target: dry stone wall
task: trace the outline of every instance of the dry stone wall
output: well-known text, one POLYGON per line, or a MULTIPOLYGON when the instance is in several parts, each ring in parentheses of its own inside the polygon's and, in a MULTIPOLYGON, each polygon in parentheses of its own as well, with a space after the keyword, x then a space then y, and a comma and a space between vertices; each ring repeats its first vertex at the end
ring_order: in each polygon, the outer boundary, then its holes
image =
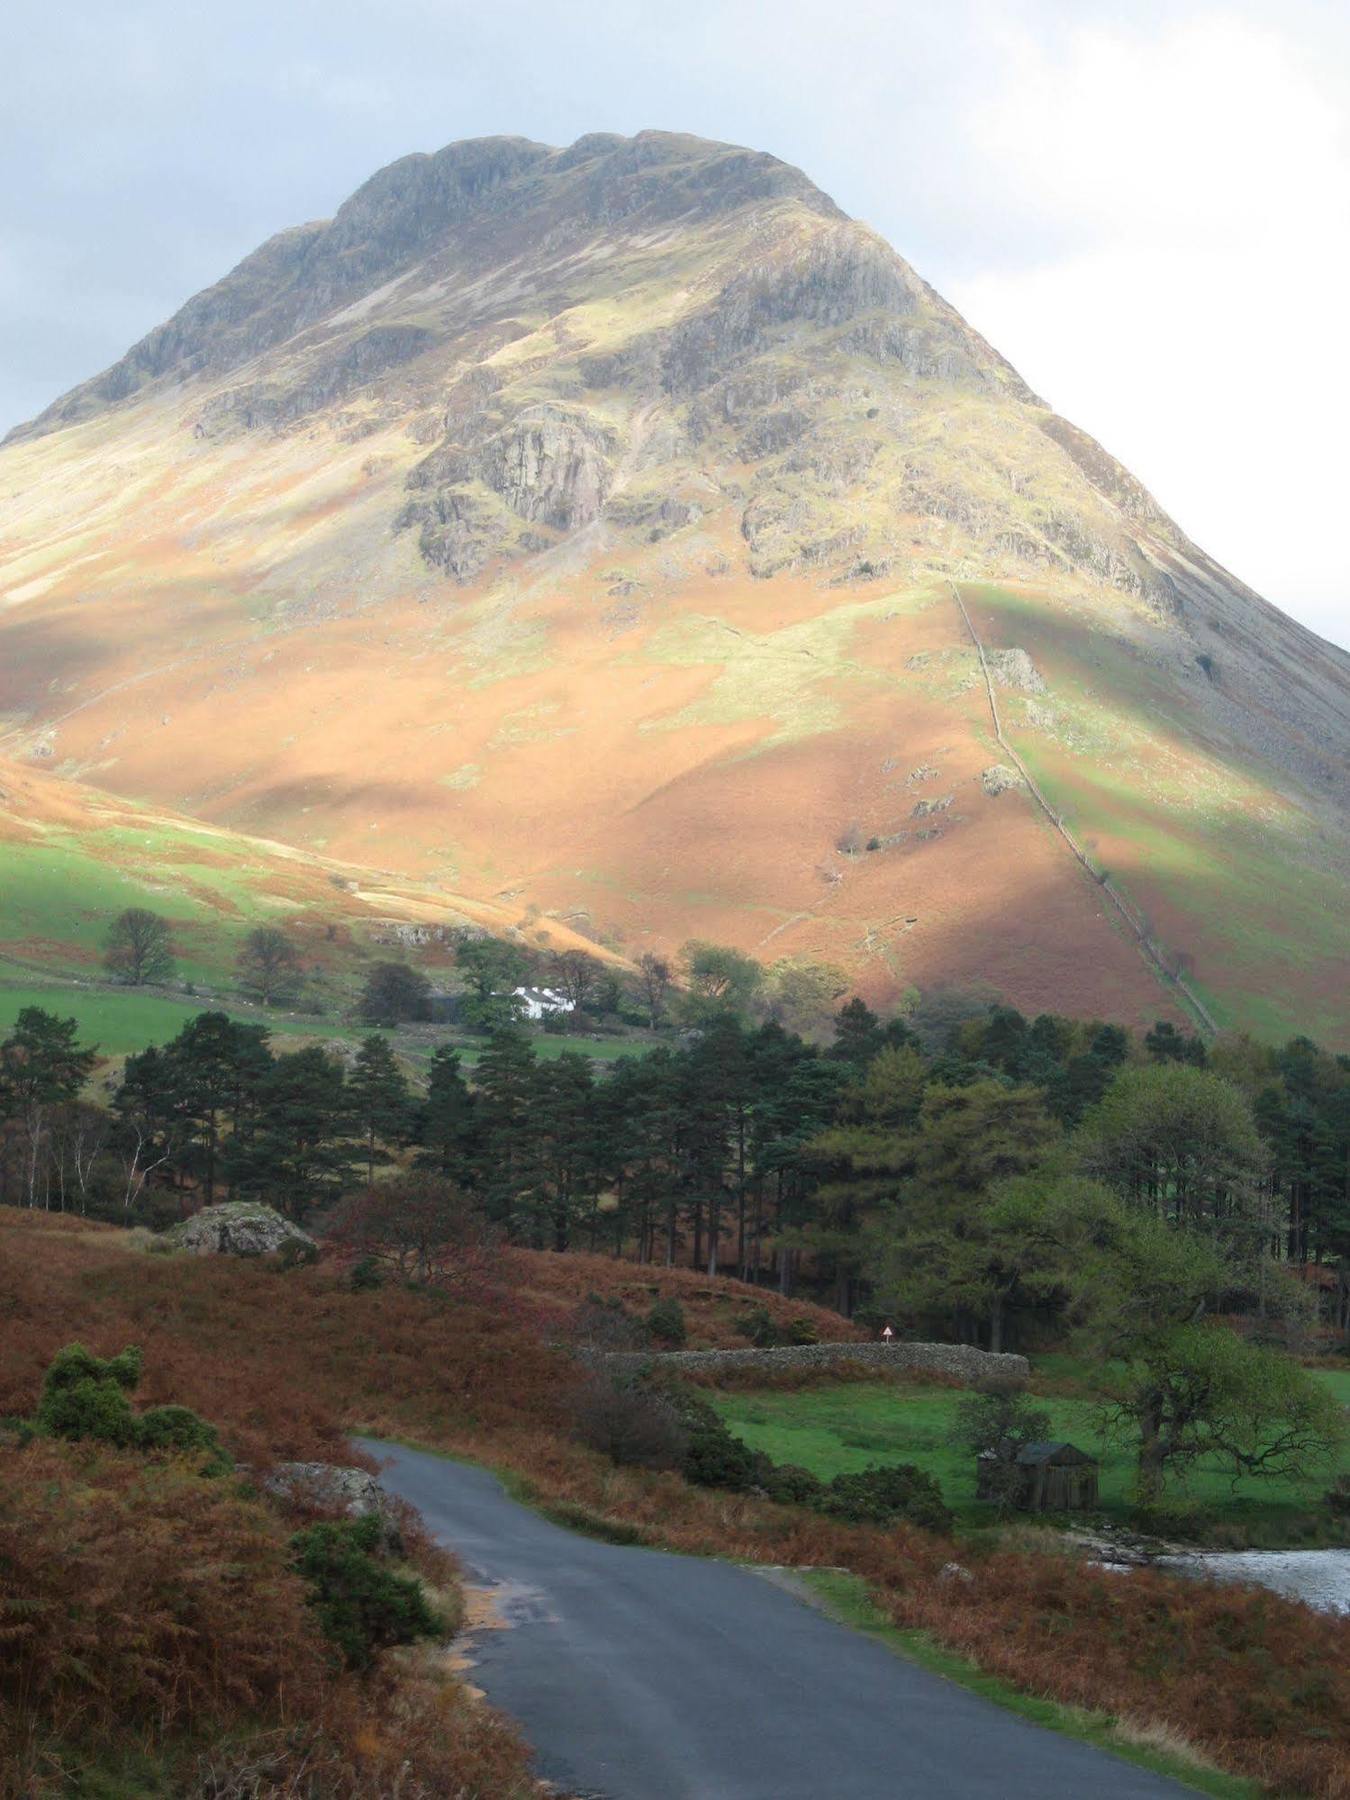
POLYGON ((1026 1357, 1015 1354, 986 1352, 972 1346, 895 1341, 889 1344, 874 1342, 837 1342, 760 1349, 746 1348, 656 1353, 632 1352, 607 1353, 602 1360, 613 1370, 637 1370, 649 1365, 688 1371, 757 1370, 774 1371, 855 1364, 874 1365, 880 1370, 910 1369, 953 1377, 971 1385, 988 1379, 1023 1380, 1031 1373, 1026 1357))

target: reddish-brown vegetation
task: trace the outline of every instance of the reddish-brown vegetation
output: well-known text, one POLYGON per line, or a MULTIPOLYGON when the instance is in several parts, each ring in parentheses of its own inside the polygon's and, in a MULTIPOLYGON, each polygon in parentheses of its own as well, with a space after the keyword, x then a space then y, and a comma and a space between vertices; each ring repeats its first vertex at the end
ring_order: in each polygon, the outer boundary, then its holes
MULTIPOLYGON (((953 1546, 911 1530, 841 1526, 806 1510, 689 1486, 678 1474, 618 1468, 574 1442, 570 1430, 576 1379, 570 1360, 543 1343, 515 1298, 490 1310, 392 1288, 356 1295, 323 1268, 282 1273, 219 1259, 162 1259, 131 1250, 118 1232, 50 1228, 32 1215, 0 1214, 0 1413, 30 1411, 50 1351, 76 1335, 102 1353, 139 1340, 147 1350, 146 1397, 188 1403, 219 1424, 226 1442, 244 1456, 337 1455, 342 1430, 359 1426, 512 1468, 555 1516, 635 1541, 777 1564, 849 1567, 869 1581, 882 1608, 901 1625, 919 1628, 1022 1688, 1178 1732, 1221 1765, 1288 1792, 1339 1800, 1350 1798, 1350 1623, 1277 1598, 1149 1574, 1111 1577, 1059 1555, 960 1550, 975 1579, 943 1579, 953 1546)), ((513 1265, 573 1282, 574 1296, 649 1274, 598 1260, 537 1257, 513 1265)), ((372 1743, 388 1743, 393 1713, 417 1705, 403 1686, 376 1723, 361 1728, 372 1743)), ((686 1296, 701 1278, 660 1272, 686 1296)), ((285 1582, 273 1582, 271 1605, 289 1605, 285 1582)), ((506 1793, 489 1785, 445 1792, 506 1793)))
POLYGON ((606 1302, 619 1302, 636 1318, 646 1313, 657 1299, 676 1298, 685 1313, 689 1348, 745 1348, 749 1341, 739 1329, 751 1311, 763 1307, 781 1328, 797 1320, 809 1321, 821 1341, 845 1341, 864 1338, 867 1334, 836 1312, 808 1301, 788 1300, 770 1290, 726 1277, 710 1278, 696 1270, 637 1264, 600 1255, 570 1253, 563 1255, 515 1248, 504 1251, 503 1271, 517 1297, 533 1303, 541 1319, 551 1326, 563 1326, 591 1294, 606 1302))

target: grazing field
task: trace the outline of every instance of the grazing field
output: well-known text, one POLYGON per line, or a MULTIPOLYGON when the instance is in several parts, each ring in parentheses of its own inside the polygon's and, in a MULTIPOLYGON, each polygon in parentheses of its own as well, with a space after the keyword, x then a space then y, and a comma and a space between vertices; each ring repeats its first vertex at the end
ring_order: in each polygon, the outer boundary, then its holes
MULTIPOLYGON (((962 1527, 989 1523, 990 1513, 975 1497, 975 1456, 955 1442, 958 1410, 965 1391, 946 1386, 901 1381, 820 1386, 793 1392, 737 1392, 714 1395, 714 1403, 733 1430, 754 1448, 825 1478, 879 1464, 909 1462, 937 1478, 962 1527)), ((1234 1479, 1228 1469, 1213 1461, 1199 1465, 1184 1490, 1179 1485, 1169 1498, 1183 1506, 1193 1506, 1210 1536, 1293 1542, 1308 1533, 1307 1519, 1330 1484, 1331 1470, 1302 1481, 1234 1479)), ((1068 1439, 1101 1459, 1100 1493, 1102 1514, 1121 1523, 1130 1515, 1133 1466, 1129 1445, 1112 1441, 1092 1400, 1083 1395, 1036 1396, 1033 1402, 1051 1416, 1052 1437, 1068 1439)), ((1323 1375, 1338 1396, 1350 1403, 1350 1373, 1323 1375)))
POLYGON ((273 1035, 311 1039, 352 1038, 361 1035, 357 1026, 348 1022, 268 1011, 230 1000, 187 996, 180 998, 142 990, 86 989, 56 983, 27 985, 0 985, 0 1037, 13 1026, 21 1009, 36 1006, 59 1016, 78 1020, 80 1041, 96 1046, 104 1056, 123 1056, 170 1040, 192 1018, 205 1010, 222 1010, 238 1020, 265 1023, 273 1035))
MULTIPOLYGON (((301 1042, 357 1042, 372 1030, 350 1014, 319 1016, 258 1007, 232 997, 175 995, 95 985, 83 986, 54 982, 10 985, 0 977, 0 1038, 12 1028, 21 1010, 33 1006, 78 1022, 80 1041, 96 1046, 104 1057, 122 1057, 171 1040, 195 1015, 208 1010, 222 1011, 243 1022, 264 1024, 274 1037, 295 1040, 286 1047, 298 1047, 301 1042)), ((424 1068, 436 1046, 452 1041, 466 1070, 477 1065, 485 1040, 460 1041, 449 1027, 414 1025, 388 1032, 397 1055, 416 1071, 424 1068)), ((607 1063, 651 1048, 646 1037, 600 1039, 533 1032, 530 1039, 536 1056, 549 1061, 569 1052, 607 1063)))

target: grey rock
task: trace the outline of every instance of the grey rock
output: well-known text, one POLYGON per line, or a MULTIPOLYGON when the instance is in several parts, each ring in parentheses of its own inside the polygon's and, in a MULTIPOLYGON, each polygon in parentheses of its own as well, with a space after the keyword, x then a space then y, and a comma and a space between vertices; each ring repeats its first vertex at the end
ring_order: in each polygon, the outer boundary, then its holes
POLYGON ((1027 652, 1020 648, 986 650, 986 660, 991 678, 999 686, 1024 692, 1038 694, 1046 691, 1046 685, 1027 652))
POLYGON ((981 781, 985 794, 992 798, 996 798, 1004 792, 1025 788, 1026 783, 1018 771, 1006 765, 996 764, 982 771, 981 781))
POLYGON ((288 1243, 297 1242, 308 1249, 318 1250, 314 1239, 270 1207, 256 1202, 226 1202, 205 1207, 191 1218, 175 1226, 165 1235, 175 1248, 196 1255, 223 1254, 251 1257, 273 1254, 288 1243))
POLYGON ((264 1491, 288 1501, 308 1503, 353 1519, 375 1516, 381 1521, 382 1536, 388 1546, 396 1543, 398 1534, 389 1496, 375 1476, 362 1469, 322 1463, 290 1462, 275 1465, 262 1480, 264 1491))
POLYGON ((598 517, 613 478, 612 467, 601 447, 607 434, 582 416, 549 405, 528 408, 483 447, 477 458, 477 474, 519 517, 569 533, 598 517))

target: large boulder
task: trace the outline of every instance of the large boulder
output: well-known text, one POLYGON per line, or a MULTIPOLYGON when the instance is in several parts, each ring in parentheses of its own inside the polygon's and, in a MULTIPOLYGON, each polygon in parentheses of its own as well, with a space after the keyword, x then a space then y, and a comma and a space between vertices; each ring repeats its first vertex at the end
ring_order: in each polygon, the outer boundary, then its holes
POLYGON ((375 1515, 380 1521, 381 1536, 387 1548, 396 1548, 400 1540, 397 1520, 390 1497, 376 1477, 362 1469, 321 1463, 288 1462, 275 1465, 263 1479, 264 1490, 291 1505, 309 1507, 354 1519, 375 1515))
POLYGON ((195 1254, 228 1254, 251 1257, 273 1254, 290 1244, 309 1253, 318 1253, 315 1240, 271 1207, 255 1202, 227 1202, 205 1207, 191 1218, 172 1228, 167 1237, 174 1247, 195 1254))

